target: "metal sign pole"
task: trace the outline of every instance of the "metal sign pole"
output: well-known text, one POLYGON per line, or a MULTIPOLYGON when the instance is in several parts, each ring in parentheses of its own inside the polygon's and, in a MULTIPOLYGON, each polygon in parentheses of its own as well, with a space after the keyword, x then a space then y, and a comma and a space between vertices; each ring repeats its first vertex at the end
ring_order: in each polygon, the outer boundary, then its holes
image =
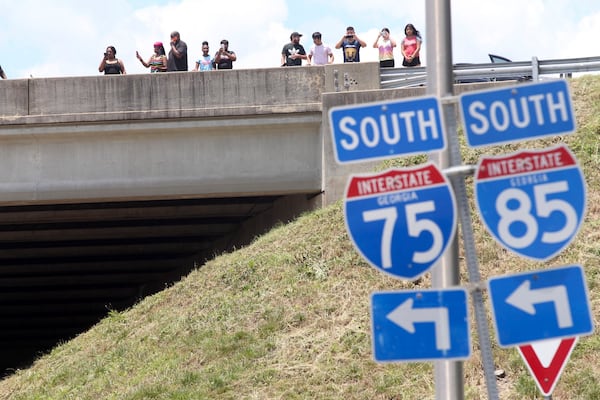
MULTIPOLYGON (((426 0, 426 20, 427 92, 440 98, 453 95, 451 24, 450 11, 450 0, 426 0)), ((434 372, 436 400, 460 400, 464 398, 463 363, 458 361, 435 361, 434 366, 434 372)), ((434 288, 446 288, 459 285, 458 250, 458 241, 456 236, 448 249, 432 272, 432 284, 434 288)), ((455 105, 443 105, 447 133, 456 132, 455 105), (454 127, 448 126, 448 122, 454 122, 454 127), (451 120, 447 118, 452 114, 451 120)), ((452 166, 449 150, 431 154, 430 159, 442 169, 452 166)))
MULTIPOLYGON (((443 99, 453 95, 453 77, 450 0, 427 0, 426 5, 427 31, 427 82, 428 92, 443 99)), ((478 261, 475 249, 466 189, 463 175, 451 178, 455 190, 463 234, 469 279, 475 288, 472 294, 483 365, 489 399, 494 400, 498 398, 489 332, 482 295, 478 261)), ((437 400, 464 399, 463 364, 456 362, 436 362, 434 368, 437 400)), ((462 167, 462 159, 457 135, 456 102, 445 102, 444 113, 448 143, 448 150, 432 155, 431 159, 444 169, 462 167)), ((458 245, 457 241, 441 260, 440 264, 432 273, 432 282, 434 287, 447 287, 459 285, 458 245)))

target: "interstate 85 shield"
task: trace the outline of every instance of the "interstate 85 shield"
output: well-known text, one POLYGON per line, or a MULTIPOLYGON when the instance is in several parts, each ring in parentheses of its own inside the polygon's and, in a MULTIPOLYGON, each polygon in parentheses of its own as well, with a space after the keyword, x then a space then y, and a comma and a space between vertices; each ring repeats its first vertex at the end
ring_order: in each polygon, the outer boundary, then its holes
POLYGON ((455 198, 449 183, 436 165, 430 162, 421 166, 402 169, 390 169, 378 174, 363 174, 351 176, 347 185, 344 206, 345 221, 349 235, 354 245, 363 257, 374 267, 393 276, 411 280, 416 279, 430 269, 442 255, 455 234, 456 224, 455 198))
POLYGON ((586 191, 583 175, 574 156, 565 145, 539 150, 528 150, 497 157, 481 157, 475 177, 476 203, 486 228, 501 245, 523 257, 540 261, 548 260, 563 250, 574 238, 579 229, 584 216, 586 204, 586 191))

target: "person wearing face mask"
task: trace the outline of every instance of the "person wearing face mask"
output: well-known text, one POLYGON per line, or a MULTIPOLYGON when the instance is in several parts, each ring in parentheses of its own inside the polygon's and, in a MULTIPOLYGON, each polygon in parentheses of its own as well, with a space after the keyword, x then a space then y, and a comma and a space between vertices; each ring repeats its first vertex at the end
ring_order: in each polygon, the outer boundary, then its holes
POLYGON ((397 45, 396 41, 390 36, 390 32, 388 28, 383 28, 379 33, 374 43, 373 44, 373 48, 378 48, 379 52, 379 59, 381 68, 388 67, 393 67, 395 66, 393 50, 397 45))

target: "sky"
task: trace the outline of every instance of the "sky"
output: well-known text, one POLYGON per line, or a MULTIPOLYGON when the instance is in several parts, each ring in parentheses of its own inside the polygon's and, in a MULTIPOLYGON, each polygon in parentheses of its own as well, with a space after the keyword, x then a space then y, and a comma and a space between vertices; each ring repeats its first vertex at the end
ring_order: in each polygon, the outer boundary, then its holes
MULTIPOLYGON (((146 61, 152 53, 155 40, 168 44, 170 32, 177 29, 188 46, 189 68, 193 68, 201 53, 201 42, 207 40, 214 55, 221 39, 229 39, 229 49, 236 52, 238 59, 234 64, 235 69, 279 67, 282 47, 289 42, 290 32, 297 31, 303 34, 301 42, 308 51, 312 45, 311 33, 321 31, 324 42, 332 47, 337 63, 342 62, 342 52, 333 48, 348 26, 354 26, 358 36, 368 44, 360 53, 361 61, 377 61, 377 49, 371 47, 382 27, 389 28, 393 37, 401 41, 405 24, 413 23, 423 36, 424 49, 427 45, 426 0, 303 0, 213 1, 187 0, 105 0, 97 2, 78 0, 0 0, 2 34, 0 38, 0 64, 10 79, 99 75, 98 66, 108 45, 116 46, 118 58, 122 59, 129 74, 149 73, 134 56, 137 49, 146 61)), ((595 56, 600 54, 600 0, 453 0, 451 6, 453 63, 488 63, 488 53, 496 54, 518 61, 530 60, 535 56, 540 60, 595 56)), ((400 50, 395 49, 396 66, 401 58, 400 50)), ((422 54, 423 65, 427 65, 427 54, 426 49, 422 54)))

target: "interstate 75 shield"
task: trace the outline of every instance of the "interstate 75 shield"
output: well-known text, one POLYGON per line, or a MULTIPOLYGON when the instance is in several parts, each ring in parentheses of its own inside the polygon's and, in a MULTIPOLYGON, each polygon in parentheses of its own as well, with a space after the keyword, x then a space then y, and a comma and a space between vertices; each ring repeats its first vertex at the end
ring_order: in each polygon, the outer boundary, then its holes
POLYGON ((530 150, 497 157, 481 157, 475 177, 475 188, 476 202, 485 226, 492 236, 504 247, 523 257, 540 261, 548 260, 562 251, 574 238, 579 229, 584 216, 586 204, 586 191, 583 175, 574 156, 565 145, 539 150, 530 150))
POLYGON ((448 181, 435 164, 431 162, 417 167, 398 169, 390 169, 378 174, 363 174, 351 176, 347 185, 344 206, 345 221, 349 235, 354 245, 367 262, 376 268, 395 277, 414 280, 430 269, 442 255, 453 238, 456 228, 456 215, 454 194, 448 181))

